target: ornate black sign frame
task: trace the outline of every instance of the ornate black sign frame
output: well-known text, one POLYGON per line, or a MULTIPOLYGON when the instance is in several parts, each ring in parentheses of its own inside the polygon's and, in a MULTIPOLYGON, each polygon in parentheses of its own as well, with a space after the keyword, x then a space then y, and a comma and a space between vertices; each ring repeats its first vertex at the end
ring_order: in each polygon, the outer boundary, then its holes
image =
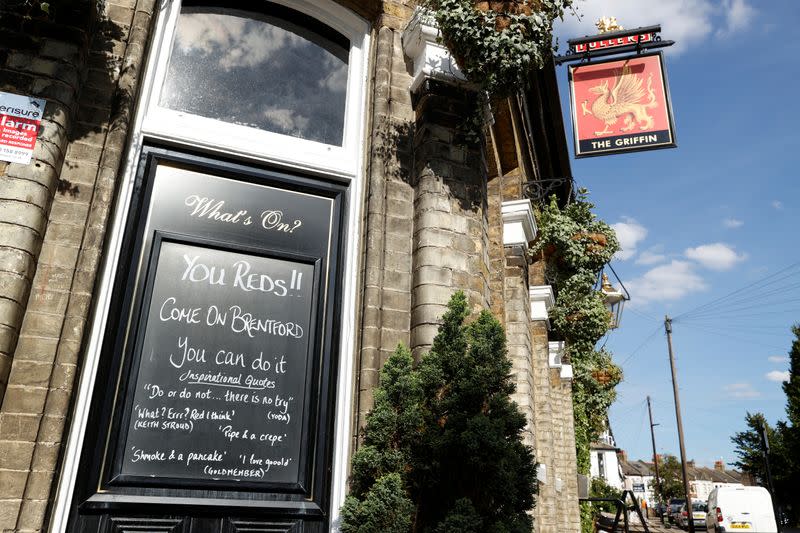
POLYGON ((102 529, 101 522, 132 514, 154 516, 183 516, 181 523, 187 524, 192 516, 214 514, 227 521, 254 513, 278 524, 304 523, 305 531, 327 530, 333 441, 341 298, 341 278, 346 185, 299 174, 289 174, 238 162, 215 159, 148 145, 142 152, 116 280, 88 428, 82 454, 79 477, 73 499, 72 528, 102 529), (160 242, 176 242, 312 265, 314 269, 312 313, 313 339, 309 338, 309 373, 304 377, 307 395, 302 414, 308 420, 302 431, 302 462, 296 483, 226 479, 207 479, 125 475, 121 453, 130 420, 131 379, 135 378, 138 356, 133 349, 141 332, 142 304, 151 296, 153 268, 160 242), (157 171, 165 166, 212 177, 238 191, 273 189, 280 198, 284 210, 309 213, 312 220, 322 201, 330 205, 327 228, 307 225, 303 242, 270 232, 262 239, 225 239, 225 232, 212 236, 203 230, 193 233, 180 228, 159 228, 149 225, 153 209, 166 199, 152 195, 157 171))

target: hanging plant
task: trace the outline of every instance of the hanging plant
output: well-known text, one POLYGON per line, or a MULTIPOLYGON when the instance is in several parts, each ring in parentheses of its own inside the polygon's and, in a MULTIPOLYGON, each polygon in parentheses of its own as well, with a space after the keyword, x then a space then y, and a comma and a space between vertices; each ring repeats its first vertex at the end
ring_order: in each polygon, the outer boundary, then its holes
POLYGON ((575 291, 563 290, 559 289, 556 304, 551 310, 549 314, 555 328, 567 339, 588 339, 592 345, 607 332, 610 325, 610 317, 602 296, 599 291, 592 291, 587 294, 581 294, 575 291))
MULTIPOLYGON (((559 207, 555 197, 537 213, 538 236, 530 250, 532 258, 544 260, 546 277, 556 287, 557 295, 555 304, 549 313, 554 327, 563 337, 567 345, 566 356, 573 366, 574 376, 572 388, 577 461, 579 473, 589 474, 590 445, 603 429, 608 410, 616 397, 615 387, 623 378, 621 369, 612 362, 611 354, 604 350, 595 350, 596 342, 607 332, 612 318, 605 305, 603 294, 594 288, 599 272, 619 248, 619 243, 612 228, 593 214, 586 189, 580 189, 575 199, 563 208, 559 207)), ((583 525, 591 524, 589 508, 582 511, 583 525)))
POLYGON ((562 209, 558 205, 556 198, 552 197, 550 203, 544 206, 537 216, 539 231, 537 238, 530 251, 534 256, 541 255, 548 259, 548 274, 558 282, 576 275, 582 275, 584 283, 590 275, 589 288, 594 284, 594 277, 619 249, 619 244, 614 231, 608 224, 598 218, 591 211, 594 205, 588 201, 588 191, 582 188, 578 191, 576 199, 562 209))
POLYGON ((467 79, 484 89, 493 97, 509 96, 525 86, 531 70, 541 68, 553 49, 552 38, 553 21, 557 18, 563 18, 564 11, 572 4, 572 0, 525 0, 503 1, 468 0, 420 0, 420 5, 430 10, 440 30, 443 43, 447 46, 467 79))

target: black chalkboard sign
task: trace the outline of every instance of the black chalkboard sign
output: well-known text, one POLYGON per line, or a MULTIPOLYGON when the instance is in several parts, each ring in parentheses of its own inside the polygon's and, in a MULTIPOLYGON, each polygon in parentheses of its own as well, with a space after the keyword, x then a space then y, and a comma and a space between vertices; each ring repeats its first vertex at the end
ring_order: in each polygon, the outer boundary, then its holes
POLYGON ((134 310, 131 319, 128 372, 112 483, 232 484, 281 486, 298 491, 309 484, 315 430, 314 407, 317 401, 323 314, 319 308, 325 303, 334 205, 330 198, 162 165, 155 172, 150 196, 154 199, 147 214, 134 310))
POLYGON ((161 240, 156 253, 152 287, 126 445, 122 471, 130 475, 270 481, 298 484, 306 378, 309 367, 309 332, 313 330, 312 287, 314 276, 314 265, 161 240))

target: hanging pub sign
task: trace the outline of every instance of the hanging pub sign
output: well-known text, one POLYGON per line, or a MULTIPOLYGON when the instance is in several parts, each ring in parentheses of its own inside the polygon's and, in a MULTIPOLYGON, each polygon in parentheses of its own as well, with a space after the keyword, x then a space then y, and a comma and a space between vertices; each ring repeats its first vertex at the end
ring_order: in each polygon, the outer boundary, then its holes
POLYGON ((555 57, 556 64, 571 62, 569 69, 570 98, 575 154, 576 158, 634 151, 676 147, 675 132, 663 55, 655 50, 675 44, 670 40, 662 40, 660 36, 661 26, 656 25, 625 30, 619 26, 613 17, 605 17, 596 22, 600 34, 568 40, 569 48, 565 55, 555 57))
POLYGON ((573 130, 576 157, 580 157, 672 147, 676 146, 672 114, 662 54, 657 52, 604 61, 572 65, 569 69, 569 76, 573 130))

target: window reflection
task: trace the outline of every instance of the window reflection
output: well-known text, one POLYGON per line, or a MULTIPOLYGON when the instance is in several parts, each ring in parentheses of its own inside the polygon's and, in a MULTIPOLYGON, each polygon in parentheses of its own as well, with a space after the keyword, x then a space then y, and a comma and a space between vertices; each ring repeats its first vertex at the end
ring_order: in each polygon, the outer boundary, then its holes
POLYGON ((347 61, 349 44, 344 37, 329 30, 316 31, 304 23, 304 16, 292 11, 296 16, 281 18, 235 10, 203 7, 185 7, 180 14, 165 82, 158 103, 164 107, 236 124, 334 145, 342 145, 347 75, 347 61))

